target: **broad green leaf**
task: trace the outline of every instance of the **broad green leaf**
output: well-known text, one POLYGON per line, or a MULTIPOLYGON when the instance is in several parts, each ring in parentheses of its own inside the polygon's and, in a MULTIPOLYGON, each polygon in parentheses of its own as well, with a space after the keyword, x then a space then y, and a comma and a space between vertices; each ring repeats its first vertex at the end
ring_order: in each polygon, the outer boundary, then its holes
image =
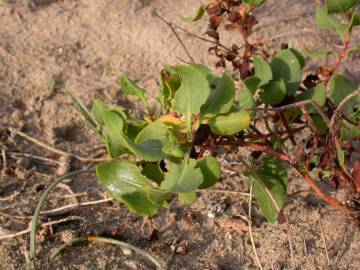
POLYGON ((360 4, 360 1, 358 0, 325 0, 326 10, 328 14, 335 13, 339 13, 346 12, 352 8, 360 4))
POLYGON ((316 20, 317 26, 321 29, 333 29, 337 31, 339 35, 343 38, 344 34, 347 30, 347 25, 342 23, 336 16, 331 14, 327 14, 325 10, 323 10, 319 5, 316 10, 316 20))
POLYGON ((243 1, 249 5, 249 6, 254 7, 258 6, 263 2, 265 1, 263 0, 245 0, 243 1))
POLYGON ((219 179, 221 174, 221 170, 220 163, 213 157, 209 156, 201 159, 197 161, 196 167, 201 169, 201 171, 203 175, 204 180, 202 184, 197 188, 201 189, 205 189, 210 187, 216 184, 219 179))
POLYGON ((173 107, 173 99, 176 91, 180 88, 181 82, 179 75, 175 72, 169 68, 165 68, 161 73, 162 88, 160 90, 159 97, 162 102, 166 107, 166 109, 173 107))
MULTIPOLYGON (((341 101, 353 92, 359 87, 351 83, 345 78, 339 75, 334 74, 330 80, 330 86, 329 97, 333 103, 337 106, 341 103, 341 101)), ((360 100, 360 96, 356 96, 348 101, 343 111, 347 117, 352 119, 355 122, 357 122, 359 117, 360 100)))
POLYGON ((67 92, 69 96, 70 96, 75 107, 80 113, 83 116, 86 121, 86 122, 90 128, 91 129, 95 132, 101 136, 101 134, 97 126, 96 122, 95 122, 85 106, 83 104, 80 99, 77 98, 72 92, 68 91, 67 92))
POLYGON ((201 169, 196 167, 197 163, 195 159, 192 159, 186 156, 181 164, 171 163, 169 165, 169 172, 165 173, 165 178, 160 187, 161 190, 180 193, 186 193, 194 191, 204 180, 201 169))
POLYGON ((343 125, 341 135, 341 140, 347 140, 351 139, 360 138, 360 128, 352 124, 345 120, 343 120, 342 123, 343 125))
POLYGON ((102 116, 103 112, 109 109, 109 107, 104 103, 100 100, 96 99, 93 104, 91 112, 94 117, 96 121, 99 125, 104 125, 104 122, 102 116))
POLYGON ((216 89, 212 91, 209 97, 206 102, 201 108, 201 115, 204 116, 209 114, 213 115, 221 113, 228 113, 231 109, 233 105, 234 101, 235 93, 235 87, 234 82, 231 76, 226 73, 224 73, 216 87, 216 89))
POLYGON ((353 27, 359 26, 360 24, 360 14, 356 13, 353 14, 348 27, 348 31, 351 32, 353 27))
POLYGON ((334 74, 331 78, 329 84, 330 84, 329 95, 330 100, 337 106, 339 105, 342 100, 354 91, 357 89, 356 85, 351 84, 347 79, 340 75, 334 74))
POLYGON ((100 183, 110 195, 112 197, 116 200, 125 204, 131 210, 140 215, 150 216, 156 214, 159 206, 163 203, 160 201, 165 199, 166 193, 152 189, 147 180, 141 173, 139 168, 134 164, 127 161, 114 160, 109 162, 98 165, 96 169, 96 173, 100 183))
POLYGON ((220 78, 215 76, 211 70, 206 66, 202 64, 192 64, 192 67, 196 68, 199 71, 206 77, 210 86, 211 87, 215 87, 220 79, 220 78))
POLYGON ((262 58, 258 56, 254 56, 253 59, 255 71, 255 76, 261 80, 259 85, 257 86, 260 87, 266 84, 270 81, 271 81, 273 77, 271 68, 268 62, 266 61, 262 58))
POLYGON ((148 140, 140 144, 135 143, 125 136, 124 129, 125 124, 123 118, 116 112, 111 110, 104 112, 103 117, 107 133, 108 143, 108 149, 111 157, 116 157, 120 155, 129 151, 135 155, 147 161, 157 161, 161 160, 166 157, 165 153, 161 150, 163 146, 162 142, 157 139, 148 140))
POLYGON ((138 135, 148 124, 149 123, 144 120, 129 120, 128 119, 127 124, 126 136, 130 139, 134 141, 138 135))
POLYGON ((252 179, 254 180, 253 189, 254 195, 260 207, 260 209, 265 218, 270 222, 273 223, 277 221, 278 215, 281 210, 285 205, 286 199, 286 195, 288 179, 286 171, 283 166, 281 160, 271 157, 265 157, 261 166, 252 172, 252 179))
POLYGON ((190 192, 186 193, 179 193, 179 200, 182 206, 183 205, 189 205, 193 204, 196 200, 197 197, 195 192, 190 192))
POLYGON ((221 114, 209 119, 209 125, 213 134, 219 135, 230 136, 240 132, 242 130, 246 128, 250 125, 250 116, 248 112, 244 110, 239 110, 241 111, 233 111, 229 113, 225 114, 221 114))
POLYGON ((168 155, 171 156, 178 158, 183 158, 185 154, 184 148, 180 145, 174 143, 168 142, 170 141, 166 141, 162 143, 164 144, 164 145, 162 149, 163 152, 168 155))
POLYGON ((317 58, 322 57, 328 55, 333 53, 324 49, 315 51, 314 50, 310 50, 307 48, 304 49, 304 54, 312 58, 317 58))
POLYGON ((181 16, 181 19, 185 22, 194 22, 200 20, 204 14, 206 10, 207 6, 208 5, 201 5, 194 16, 192 17, 185 17, 181 16))
POLYGON ((129 79, 127 75, 122 75, 119 80, 120 90, 125 94, 132 95, 138 97, 146 106, 148 103, 148 99, 146 95, 145 90, 136 85, 133 81, 129 79))
POLYGON ((297 58, 300 64, 301 68, 301 69, 305 67, 306 64, 305 59, 301 52, 294 48, 289 48, 289 49, 297 58))
POLYGON ((136 143, 143 143, 149 140, 157 140, 155 139, 161 140, 166 139, 168 134, 168 127, 163 123, 158 121, 154 121, 156 122, 151 123, 144 128, 137 136, 135 140, 136 143))
POLYGON ((238 92, 237 91, 237 96, 239 109, 246 110, 254 108, 256 104, 253 98, 253 96, 251 92, 246 88, 242 90, 238 92))
POLYGON ((320 135, 325 135, 328 131, 328 126, 326 122, 324 120, 320 114, 312 114, 310 115, 320 135))
POLYGON ((160 167, 158 163, 150 163, 146 164, 142 171, 142 174, 147 177, 147 178, 152 180, 158 184, 160 185, 161 183, 164 179, 164 174, 160 167))
POLYGON ((284 80, 286 82, 286 86, 287 90, 286 91, 287 95, 291 95, 297 91, 300 85, 301 81, 301 66, 297 57, 290 49, 286 49, 281 51, 277 53, 275 57, 272 61, 270 65, 273 73, 273 80, 276 81, 284 80))
POLYGON ((262 89, 260 96, 263 102, 267 105, 275 105, 281 103, 284 99, 286 95, 286 84, 284 80, 283 80, 275 82, 271 82, 263 86, 262 89))
POLYGON ((249 76, 251 77, 246 78, 243 82, 247 89, 253 94, 254 94, 259 87, 261 81, 258 77, 254 76, 249 76))
MULTIPOLYGON (((296 101, 302 101, 310 99, 314 100, 320 107, 323 107, 325 105, 326 99, 326 88, 324 83, 321 83, 316 86, 310 89, 305 91, 298 96, 296 97, 296 101)), ((307 105, 306 107, 309 112, 311 113, 315 112, 315 110, 312 105, 307 105)))
POLYGON ((179 65, 172 68, 177 73, 181 79, 181 84, 180 88, 176 91, 174 99, 174 107, 175 111, 180 113, 184 115, 186 122, 186 126, 189 135, 191 132, 191 124, 192 116, 200 112, 200 108, 206 101, 210 94, 210 87, 206 78, 198 69, 191 66, 179 65))

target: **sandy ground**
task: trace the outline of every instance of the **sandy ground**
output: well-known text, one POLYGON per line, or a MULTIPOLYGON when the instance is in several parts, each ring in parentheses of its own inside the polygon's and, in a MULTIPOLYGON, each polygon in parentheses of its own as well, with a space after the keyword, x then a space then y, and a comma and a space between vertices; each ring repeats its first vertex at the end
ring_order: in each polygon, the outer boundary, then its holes
MULTIPOLYGON (((91 154, 98 143, 72 106, 65 89, 72 89, 89 107, 95 97, 107 102, 137 109, 137 105, 119 93, 117 82, 119 75, 127 73, 153 96, 159 87, 159 72, 164 65, 179 63, 178 57, 186 60, 186 55, 169 28, 151 14, 153 9, 166 18, 180 24, 179 16, 193 13, 200 1, 190 0, 177 1, 173 0, 101 0, 35 1, 3 0, 0 4, 0 141, 7 154, 7 175, 0 180, 0 235, 26 229, 39 197, 53 176, 60 172, 57 164, 16 156, 12 152, 29 153, 55 160, 61 158, 8 133, 8 127, 22 128, 24 132, 66 151, 83 155, 91 154)), ((192 207, 180 207, 175 203, 169 211, 163 211, 153 221, 159 231, 151 238, 141 230, 142 220, 114 202, 72 209, 53 215, 44 215, 42 221, 47 222, 71 216, 79 218, 43 230, 38 251, 40 262, 39 269, 154 269, 153 265, 138 256, 125 256, 119 247, 99 244, 84 244, 70 249, 51 265, 46 259, 50 251, 72 237, 93 234, 109 236, 128 242, 148 251, 164 261, 169 269, 256 269, 248 233, 225 228, 224 221, 235 219, 247 212, 247 198, 239 195, 209 193, 203 193, 192 207)), ((340 214, 312 196, 307 187, 297 175, 291 175, 288 203, 284 211, 289 221, 287 225, 268 225, 255 208, 253 218, 255 243, 260 260, 265 269, 360 269, 360 231, 340 214)), ((266 40, 270 50, 278 50, 282 41, 302 50, 305 45, 315 49, 339 44, 332 33, 314 30, 314 0, 270 0, 255 13, 261 22, 255 35, 266 40)), ((66 204, 101 199, 103 191, 93 176, 85 176, 68 182, 53 194, 45 207, 49 209, 66 204), (80 196, 65 197, 72 192, 80 196)), ((28 248, 28 234, 0 242, 1 269, 25 269, 24 253, 28 248)), ((207 43, 180 34, 196 62, 213 65, 216 60, 207 54, 207 43)), ((243 191, 247 190, 244 179, 224 173, 224 180, 216 188, 243 191)), ((354 81, 359 81, 359 55, 353 54, 342 71, 354 81)), ((206 21, 183 26, 200 35, 206 30, 206 21)), ((73 161, 65 170, 85 167, 82 163, 73 161)), ((228 37, 223 42, 241 42, 235 37, 228 37)), ((310 63, 307 70, 316 68, 310 63)))

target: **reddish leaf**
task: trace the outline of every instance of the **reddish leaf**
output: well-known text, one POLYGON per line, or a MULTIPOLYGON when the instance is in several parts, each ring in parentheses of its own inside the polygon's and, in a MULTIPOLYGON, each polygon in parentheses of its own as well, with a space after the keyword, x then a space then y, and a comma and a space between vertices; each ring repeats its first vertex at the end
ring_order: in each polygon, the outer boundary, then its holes
POLYGON ((217 30, 217 29, 219 26, 222 20, 222 17, 220 16, 212 16, 210 19, 210 28, 213 30, 217 30))

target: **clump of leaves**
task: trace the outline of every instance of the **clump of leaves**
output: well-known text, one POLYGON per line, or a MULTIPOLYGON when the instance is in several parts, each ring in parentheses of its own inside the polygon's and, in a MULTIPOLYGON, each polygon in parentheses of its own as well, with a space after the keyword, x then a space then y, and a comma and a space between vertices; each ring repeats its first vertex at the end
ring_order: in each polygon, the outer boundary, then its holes
MULTIPOLYGON (((111 196, 137 214, 144 216, 154 216, 162 206, 167 208, 170 196, 177 195, 182 205, 195 202, 197 189, 211 188, 221 177, 221 165, 216 157, 220 150, 237 154, 240 147, 247 147, 254 151, 246 162, 240 155, 238 160, 244 164, 247 169, 246 175, 253 184, 254 195, 263 214, 268 221, 275 222, 285 205, 288 179, 285 161, 295 168, 324 201, 350 214, 352 210, 349 206, 338 202, 321 191, 316 180, 325 177, 336 185, 346 186, 355 192, 360 191, 360 178, 351 172, 360 170, 353 161, 359 151, 352 142, 360 138, 359 120, 360 116, 360 103, 358 87, 336 72, 345 57, 360 47, 349 48, 352 29, 360 24, 360 15, 354 11, 360 1, 348 0, 339 1, 327 0, 324 7, 319 6, 315 14, 318 27, 334 29, 339 35, 344 45, 340 52, 304 50, 304 54, 313 57, 336 55, 336 61, 332 67, 320 67, 315 74, 304 74, 305 58, 299 50, 285 46, 273 55, 265 51, 260 41, 253 41, 250 37, 257 20, 251 12, 264 1, 216 0, 202 6, 193 18, 184 18, 188 21, 197 21, 205 14, 209 14, 209 30, 205 33, 216 40, 216 45, 210 49, 219 59, 218 66, 225 66, 226 61, 233 64, 235 75, 238 71, 241 79, 241 87, 237 87, 233 77, 225 72, 218 77, 206 66, 200 64, 167 66, 161 72, 161 86, 157 99, 158 105, 152 107, 151 113, 143 113, 142 118, 135 118, 130 111, 95 100, 90 113, 73 94, 72 98, 89 125, 106 145, 111 161, 98 165, 96 171, 99 181, 111 196), (221 23, 225 23, 225 29, 238 32, 244 43, 240 46, 234 44, 229 48, 221 44, 218 30, 221 23), (304 141, 298 134, 304 129, 308 135, 304 141), (289 142, 295 145, 289 148, 289 142)), ((123 94, 137 96, 146 108, 151 106, 145 91, 126 75, 118 81, 123 94)))

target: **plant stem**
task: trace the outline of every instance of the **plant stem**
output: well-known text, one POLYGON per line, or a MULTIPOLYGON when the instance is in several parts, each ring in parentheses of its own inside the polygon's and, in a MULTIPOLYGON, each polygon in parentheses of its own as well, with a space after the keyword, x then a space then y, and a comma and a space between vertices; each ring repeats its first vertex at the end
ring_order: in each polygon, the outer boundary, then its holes
POLYGON ((165 270, 165 269, 160 262, 151 255, 141 249, 140 249, 133 245, 117 240, 108 238, 93 236, 86 236, 88 237, 83 237, 77 238, 69 242, 62 245, 52 253, 50 257, 50 261, 53 261, 56 256, 68 247, 81 242, 88 241, 99 242, 108 243, 120 246, 124 248, 129 249, 140 255, 141 255, 147 258, 156 265, 157 268, 161 270, 165 270))
POLYGON ((29 261, 27 265, 27 268, 31 270, 35 269, 34 261, 36 260, 36 234, 38 226, 39 215, 43 205, 49 194, 54 188, 57 185, 63 181, 70 178, 73 178, 81 174, 87 173, 94 172, 94 169, 87 169, 85 170, 78 170, 67 174, 54 180, 54 182, 50 184, 50 185, 45 191, 40 198, 37 204, 32 220, 31 224, 30 241, 30 256, 29 261))

